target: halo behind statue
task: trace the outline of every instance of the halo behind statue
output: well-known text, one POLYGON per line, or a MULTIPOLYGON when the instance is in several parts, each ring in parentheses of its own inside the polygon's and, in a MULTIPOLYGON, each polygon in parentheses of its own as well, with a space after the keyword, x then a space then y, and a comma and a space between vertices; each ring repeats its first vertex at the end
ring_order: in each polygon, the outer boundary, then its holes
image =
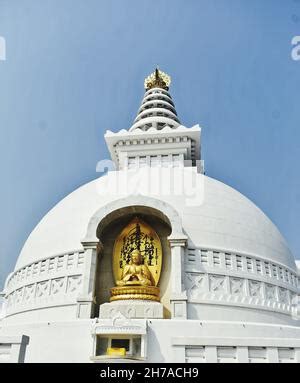
POLYGON ((111 289, 111 301, 127 299, 138 299, 159 301, 159 289, 157 286, 160 277, 162 262, 162 249, 160 240, 156 232, 147 224, 138 218, 134 218, 120 233, 115 242, 113 252, 113 270, 115 282, 117 286, 111 289))

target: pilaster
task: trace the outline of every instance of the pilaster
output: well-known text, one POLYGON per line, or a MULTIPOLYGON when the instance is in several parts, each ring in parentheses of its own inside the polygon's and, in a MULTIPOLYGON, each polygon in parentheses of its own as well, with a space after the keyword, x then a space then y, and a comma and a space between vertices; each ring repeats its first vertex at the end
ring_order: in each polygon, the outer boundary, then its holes
POLYGON ((81 242, 85 250, 84 255, 85 258, 84 263, 84 267, 83 280, 81 294, 77 298, 77 317, 86 319, 87 318, 91 318, 93 314, 95 303, 95 297, 94 293, 95 289, 95 284, 98 254, 102 252, 102 245, 97 238, 90 240, 84 240, 81 242))
POLYGON ((172 235, 168 237, 169 242, 171 247, 171 296, 170 301, 171 305, 172 319, 187 319, 187 296, 184 285, 184 259, 185 249, 187 241, 187 237, 181 234, 179 235, 172 235))

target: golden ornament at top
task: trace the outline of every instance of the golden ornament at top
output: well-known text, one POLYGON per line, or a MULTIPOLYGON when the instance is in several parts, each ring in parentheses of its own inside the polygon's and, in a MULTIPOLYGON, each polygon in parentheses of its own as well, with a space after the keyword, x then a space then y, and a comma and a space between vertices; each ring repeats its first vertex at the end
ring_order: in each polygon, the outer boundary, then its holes
POLYGON ((144 84, 145 89, 148 90, 155 87, 162 88, 166 90, 168 90, 171 82, 171 77, 157 68, 156 67, 155 71, 146 78, 144 84))

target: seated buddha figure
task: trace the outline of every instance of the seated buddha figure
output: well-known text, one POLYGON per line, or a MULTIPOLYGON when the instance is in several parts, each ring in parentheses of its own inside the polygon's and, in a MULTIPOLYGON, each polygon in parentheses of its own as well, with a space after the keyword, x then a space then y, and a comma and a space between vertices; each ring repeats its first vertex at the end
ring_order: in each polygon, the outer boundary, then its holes
POLYGON ((154 286, 153 278, 151 273, 146 265, 142 263, 142 256, 139 250, 134 249, 131 254, 130 263, 125 265, 122 275, 122 279, 116 282, 118 286, 134 285, 147 286, 154 286))

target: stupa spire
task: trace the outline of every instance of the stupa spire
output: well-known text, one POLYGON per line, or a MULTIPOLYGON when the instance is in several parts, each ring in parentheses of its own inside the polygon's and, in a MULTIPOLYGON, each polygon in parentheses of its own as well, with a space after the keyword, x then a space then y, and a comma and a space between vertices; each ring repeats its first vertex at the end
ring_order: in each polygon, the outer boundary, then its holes
POLYGON ((172 98, 168 91, 171 80, 170 76, 163 72, 156 66, 156 70, 145 79, 145 94, 133 124, 129 130, 123 129, 116 133, 109 131, 106 132, 105 137, 111 156, 118 170, 138 168, 146 166, 155 167, 172 167, 197 166, 197 171, 203 173, 203 167, 195 163, 201 159, 200 146, 200 137, 201 129, 198 125, 188 128, 182 125, 178 118, 172 98), (187 164, 184 160, 188 160, 187 164))
POLYGON ((139 108, 137 116, 130 130, 140 129, 146 131, 152 128, 160 130, 167 126, 168 126, 172 129, 176 129, 180 124, 172 98, 168 92, 171 81, 171 77, 167 74, 156 67, 155 71, 145 78, 144 84, 145 92, 141 107, 139 108))

